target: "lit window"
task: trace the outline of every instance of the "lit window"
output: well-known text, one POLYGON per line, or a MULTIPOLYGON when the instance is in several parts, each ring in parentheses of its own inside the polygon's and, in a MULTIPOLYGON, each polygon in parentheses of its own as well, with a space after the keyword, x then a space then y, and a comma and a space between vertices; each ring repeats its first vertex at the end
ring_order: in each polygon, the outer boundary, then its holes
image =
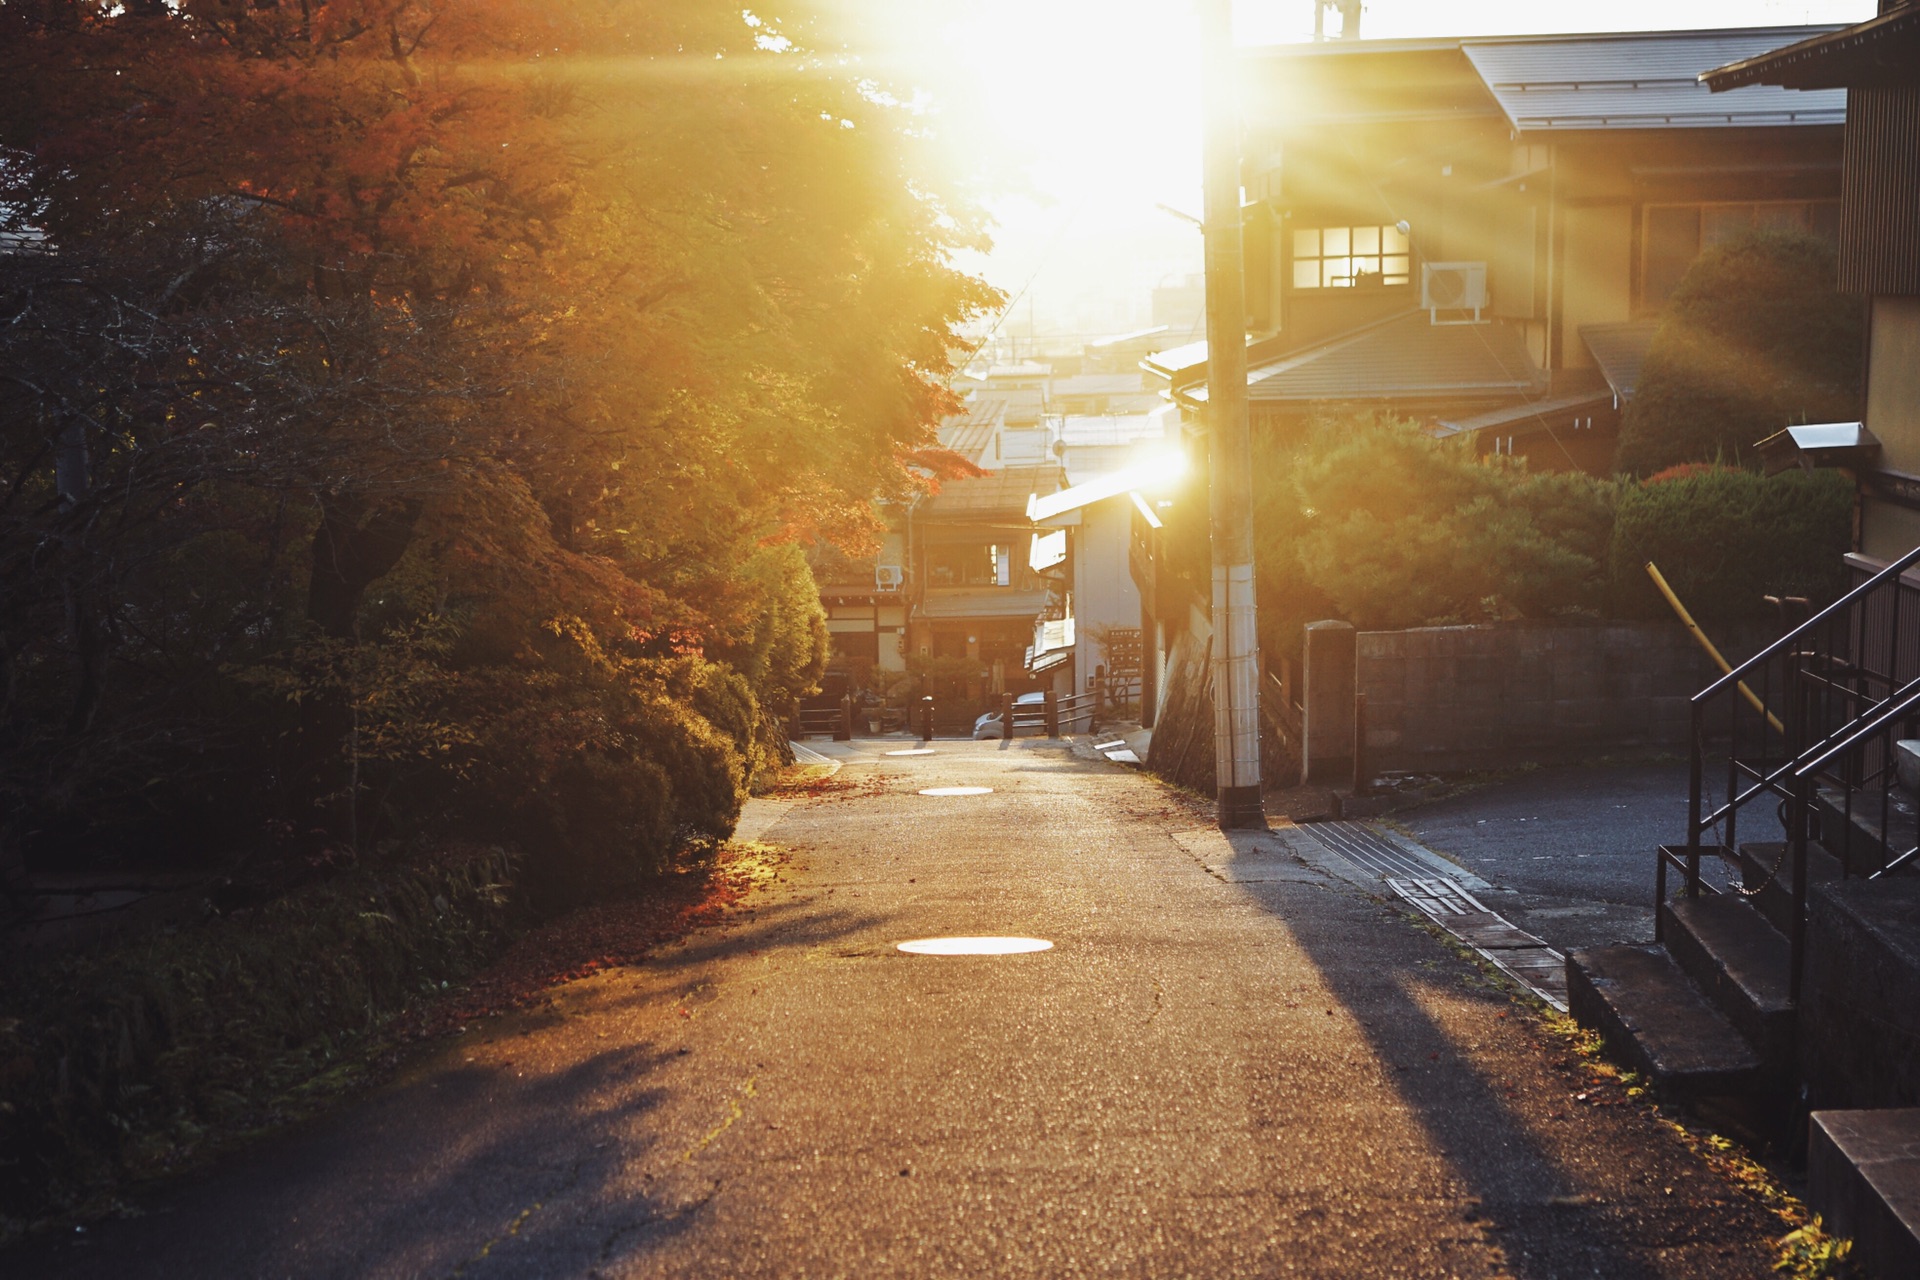
POLYGON ((1355 226, 1294 230, 1292 245, 1292 281, 1297 289, 1409 284, 1410 278, 1410 246, 1408 236, 1394 226, 1355 226))

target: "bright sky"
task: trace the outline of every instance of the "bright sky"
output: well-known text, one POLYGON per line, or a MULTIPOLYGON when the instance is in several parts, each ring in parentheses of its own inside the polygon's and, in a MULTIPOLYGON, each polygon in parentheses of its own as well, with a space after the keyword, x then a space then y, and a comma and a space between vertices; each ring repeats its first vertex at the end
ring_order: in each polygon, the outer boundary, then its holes
MULTIPOLYGON (((881 7, 883 27, 867 32, 886 46, 909 51, 900 70, 926 88, 936 108, 936 129, 1000 187, 990 206, 1000 222, 994 253, 973 265, 1017 300, 1004 331, 1025 336, 1030 313, 1039 330, 1110 333, 1146 323, 1149 291, 1160 278, 1200 270, 1199 232, 1154 208, 1158 202, 1199 213, 1199 57, 1190 0, 892 0, 881 7)), ((1874 14, 1872 0, 1458 0, 1371 0, 1363 12, 1362 34, 1371 37, 1725 27, 1859 21, 1874 14)), ((1313 0, 1236 0, 1236 40, 1243 45, 1310 40, 1313 0)), ((1338 13, 1328 12, 1328 29, 1338 31, 1338 13)))

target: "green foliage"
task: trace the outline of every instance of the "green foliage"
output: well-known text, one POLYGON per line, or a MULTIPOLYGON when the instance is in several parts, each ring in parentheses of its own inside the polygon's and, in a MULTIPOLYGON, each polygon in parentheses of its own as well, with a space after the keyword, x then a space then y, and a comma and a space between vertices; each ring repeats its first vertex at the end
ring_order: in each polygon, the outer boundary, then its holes
POLYGON ((11 1214, 24 1218, 70 1209, 130 1176, 152 1174, 193 1157, 212 1132, 229 1135, 299 1112, 301 1093, 323 1093, 329 1074, 346 1070, 391 1017, 448 982, 457 982, 495 954, 512 922, 505 889, 515 873, 514 859, 498 849, 471 849, 397 866, 362 867, 260 906, 111 947, 0 971, 0 1237, 11 1214))
POLYGON ((1281 631, 1274 652, 1293 652, 1299 625, 1316 616, 1341 616, 1369 630, 1598 610, 1603 600, 1605 552, 1614 486, 1577 474, 1531 474, 1507 459, 1483 459, 1462 448, 1433 441, 1416 424, 1377 414, 1316 422, 1293 450, 1264 451, 1256 498, 1263 617, 1271 611, 1281 631))
POLYGON ((1620 473, 1644 476, 1681 462, 1725 460, 1736 463, 1749 459, 1754 443, 1784 427, 1798 423, 1857 419, 1863 339, 1859 300, 1835 292, 1836 266, 1832 249, 1822 240, 1800 233, 1767 231, 1742 236, 1703 252, 1677 287, 1646 360, 1638 388, 1623 417, 1615 467, 1620 473))
POLYGON ((1336 616, 1368 630, 1562 616, 1666 618, 1670 612, 1646 578, 1642 565, 1652 558, 1701 620, 1750 619, 1765 613, 1764 594, 1830 599, 1843 585, 1842 554, 1850 547, 1852 486, 1836 473, 1791 474, 1771 479, 1727 468, 1692 467, 1646 482, 1601 480, 1576 472, 1532 473, 1513 459, 1479 457, 1453 443, 1432 440, 1416 425, 1373 413, 1318 420, 1297 440, 1270 438, 1256 452, 1256 553, 1264 650, 1275 656, 1297 654, 1304 623, 1336 616))
POLYGON ((1613 611, 1622 616, 1657 618, 1669 616, 1669 608, 1648 579, 1643 566, 1654 561, 1693 615, 1702 622, 1761 618, 1769 613, 1763 595, 1798 595, 1820 602, 1833 598, 1846 585, 1842 555, 1851 547, 1852 484, 1837 472, 1791 472, 1770 478, 1722 467, 1623 488, 1618 504, 1610 558, 1613 611))

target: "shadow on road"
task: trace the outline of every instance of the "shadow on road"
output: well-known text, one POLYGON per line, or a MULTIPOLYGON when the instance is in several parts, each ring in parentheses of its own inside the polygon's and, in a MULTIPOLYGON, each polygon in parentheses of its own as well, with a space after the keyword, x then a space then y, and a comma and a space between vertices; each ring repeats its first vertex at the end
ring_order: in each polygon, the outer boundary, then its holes
POLYGON ((1522 1017, 1509 994, 1411 927, 1402 913, 1379 898, 1372 905, 1348 894, 1346 911, 1297 911, 1297 888, 1249 883, 1235 886, 1264 908, 1282 915, 1334 999, 1355 1022, 1392 1089, 1478 1203, 1465 1217, 1501 1248, 1515 1275, 1529 1277, 1599 1276, 1627 1280, 1678 1274, 1652 1260, 1659 1251, 1689 1246, 1711 1252, 1755 1238, 1684 1207, 1721 1192, 1717 1185, 1695 1186, 1684 1200, 1668 1199, 1675 1173, 1658 1162, 1655 1124, 1635 1106, 1618 1106, 1605 1149, 1582 1148, 1594 1125, 1567 1123, 1588 1083, 1571 1051, 1543 1029, 1532 1033, 1510 1076, 1502 1074, 1490 1040, 1512 1047, 1509 1018, 1522 1017), (1379 937, 1378 953, 1356 964, 1354 924, 1370 927, 1379 937), (1538 1079, 1543 1058, 1556 1070, 1547 1088, 1522 1086, 1538 1079))

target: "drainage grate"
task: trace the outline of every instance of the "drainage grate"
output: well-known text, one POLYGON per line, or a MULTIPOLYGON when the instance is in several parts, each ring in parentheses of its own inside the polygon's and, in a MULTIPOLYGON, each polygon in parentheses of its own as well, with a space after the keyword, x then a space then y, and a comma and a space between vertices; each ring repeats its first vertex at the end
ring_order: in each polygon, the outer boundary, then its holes
POLYGON ((1466 871, 1443 870, 1447 865, 1433 853, 1424 858, 1365 824, 1346 820, 1309 823, 1295 828, 1364 873, 1380 877, 1401 898, 1557 1010, 1566 1012, 1565 957, 1538 937, 1525 932, 1488 907, 1462 882, 1483 883, 1466 871))
POLYGON ((1311 835, 1331 851, 1384 878, 1422 879, 1434 876, 1436 869, 1433 863, 1421 859, 1390 841, 1368 826, 1351 821, 1324 821, 1301 825, 1298 829, 1311 835))
POLYGON ((1447 879, 1430 877, 1410 879, 1391 877, 1386 881, 1396 894, 1561 1013, 1568 1010, 1564 955, 1539 938, 1524 931, 1484 905, 1465 888, 1447 879))

